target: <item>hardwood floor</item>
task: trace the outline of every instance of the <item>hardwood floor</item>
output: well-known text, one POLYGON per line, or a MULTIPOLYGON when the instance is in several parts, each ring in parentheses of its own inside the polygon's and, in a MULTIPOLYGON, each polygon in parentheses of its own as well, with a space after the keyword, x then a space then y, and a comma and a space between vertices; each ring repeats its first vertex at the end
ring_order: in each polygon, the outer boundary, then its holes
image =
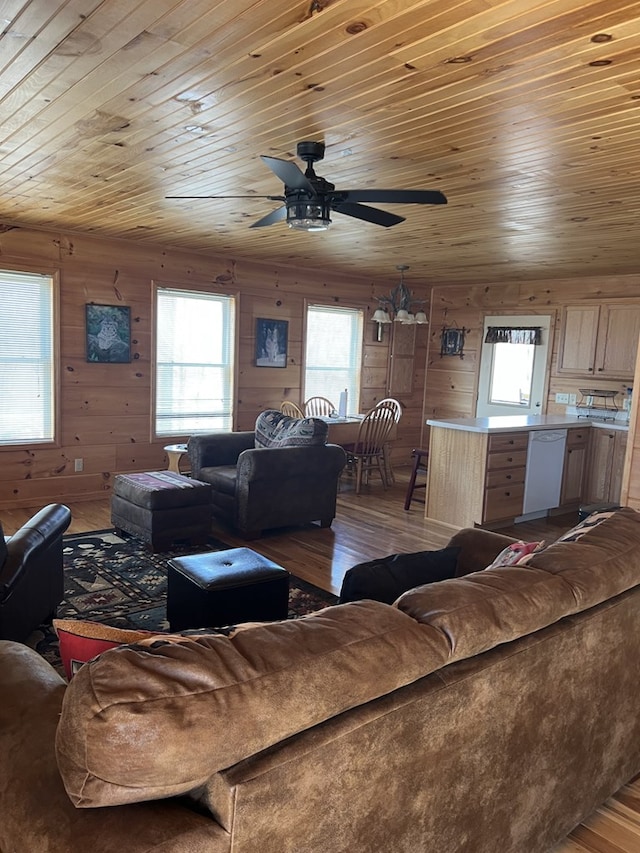
MULTIPOLYGON (((396 484, 385 492, 376 481, 357 497, 351 482, 344 482, 339 493, 337 516, 331 529, 320 529, 314 526, 277 531, 249 543, 233 535, 226 528, 216 527, 213 532, 231 547, 249 546, 289 569, 294 574, 326 590, 338 594, 345 571, 357 563, 392 553, 424 550, 424 505, 415 499, 409 511, 403 511, 404 497, 409 474, 408 469, 396 471, 396 484)), ((563 842, 548 853, 640 853, 640 775, 598 809, 563 842)), ((545 540, 552 541, 577 522, 577 516, 573 514, 518 524, 499 531, 528 541, 545 540)), ((111 527, 109 498, 69 504, 73 517, 69 532, 78 533, 111 527)), ((41 507, 0 510, 0 518, 6 535, 11 535, 41 507)))

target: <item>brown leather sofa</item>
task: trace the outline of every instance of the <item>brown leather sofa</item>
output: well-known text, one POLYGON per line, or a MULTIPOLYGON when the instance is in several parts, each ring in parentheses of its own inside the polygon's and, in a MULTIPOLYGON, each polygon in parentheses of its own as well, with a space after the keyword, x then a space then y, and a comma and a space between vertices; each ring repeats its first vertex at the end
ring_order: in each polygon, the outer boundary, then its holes
POLYGON ((50 504, 39 511, 12 536, 5 537, 0 525, 0 639, 24 641, 34 629, 44 622, 52 619, 63 596, 63 564, 62 537, 71 522, 71 512, 67 506, 60 504, 50 504))
POLYGON ((483 530, 464 530, 452 538, 464 576, 408 590, 392 605, 366 600, 331 607, 302 619, 252 626, 228 635, 152 639, 110 650, 82 667, 69 686, 33 651, 17 643, 0 643, 0 849, 5 853, 143 853, 428 853, 546 853, 611 794, 640 771, 640 678, 640 514, 624 508, 576 541, 560 542, 528 557, 528 564, 482 570, 510 540, 483 530))
POLYGON ((322 527, 329 527, 335 516, 339 476, 346 463, 346 454, 340 446, 327 443, 328 428, 326 423, 316 418, 295 419, 275 410, 267 410, 257 417, 255 430, 191 436, 187 444, 192 477, 212 486, 212 509, 214 516, 236 528, 245 539, 256 539, 265 530, 281 527, 302 525, 318 521, 322 527))

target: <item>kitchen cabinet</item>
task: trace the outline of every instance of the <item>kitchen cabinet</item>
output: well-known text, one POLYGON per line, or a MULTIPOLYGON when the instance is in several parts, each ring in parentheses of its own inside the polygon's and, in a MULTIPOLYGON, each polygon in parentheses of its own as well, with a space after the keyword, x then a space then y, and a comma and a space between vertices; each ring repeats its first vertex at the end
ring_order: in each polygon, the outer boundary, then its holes
POLYGON ((589 443, 590 428, 572 428, 567 430, 561 493, 561 505, 579 504, 585 496, 585 490, 589 443))
POLYGON ((604 428, 591 428, 591 435, 587 478, 586 503, 607 502, 619 502, 621 494, 622 478, 628 436, 626 430, 616 430, 604 428))
POLYGON ((640 332, 640 304, 628 303, 598 304, 565 306, 563 310, 558 349, 557 374, 596 377, 602 379, 632 380, 634 374, 636 354, 640 332))
POLYGON ((488 442, 483 516, 482 524, 508 518, 513 518, 522 514, 529 434, 525 432, 490 434, 488 442))

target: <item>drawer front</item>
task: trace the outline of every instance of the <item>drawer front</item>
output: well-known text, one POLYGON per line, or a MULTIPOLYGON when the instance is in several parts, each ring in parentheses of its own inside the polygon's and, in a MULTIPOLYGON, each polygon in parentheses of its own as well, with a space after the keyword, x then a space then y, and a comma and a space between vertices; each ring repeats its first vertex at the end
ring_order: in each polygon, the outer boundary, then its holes
POLYGON ((485 495, 485 503, 484 522, 509 518, 513 518, 522 514, 524 490, 524 483, 520 483, 505 487, 499 487, 487 489, 485 495))
POLYGON ((578 429, 569 429, 567 432, 567 436, 566 447, 570 449, 577 447, 583 447, 586 445, 588 438, 588 430, 578 429))
POLYGON ((522 450, 526 451, 528 447, 529 436, 529 432, 519 432, 517 433, 501 433, 490 435, 488 443, 488 450, 490 454, 497 452, 512 450, 522 450))
POLYGON ((525 476, 526 468, 524 466, 516 468, 504 468, 488 471, 486 478, 486 484, 487 488, 491 488, 503 486, 506 487, 513 484, 520 484, 525 482, 525 476))
POLYGON ((504 468, 515 468, 526 467, 527 450, 517 450, 515 451, 510 451, 490 453, 487 459, 487 471, 504 468))

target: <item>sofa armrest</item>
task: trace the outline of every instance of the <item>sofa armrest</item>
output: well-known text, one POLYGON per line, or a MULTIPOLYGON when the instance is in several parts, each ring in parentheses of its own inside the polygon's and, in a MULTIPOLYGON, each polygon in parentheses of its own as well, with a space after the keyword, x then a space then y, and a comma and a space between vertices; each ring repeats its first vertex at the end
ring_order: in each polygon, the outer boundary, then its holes
POLYGON ((479 528, 463 528, 451 538, 446 547, 461 547, 462 549, 457 561, 456 578, 487 568, 504 548, 518 540, 508 536, 479 528))
POLYGON ((278 483, 290 478, 308 477, 310 485, 316 480, 336 477, 345 465, 346 457, 342 448, 336 445, 322 445, 318 446, 259 448, 243 451, 238 458, 237 484, 269 480, 277 487, 278 483))
POLYGON ((255 447, 255 433, 247 431, 197 435, 191 436, 188 441, 187 451, 190 464, 192 477, 198 479, 198 472, 203 468, 235 465, 240 454, 247 449, 255 447))
POLYGON ((181 800, 174 799, 84 810, 76 809, 67 795, 58 768, 55 752, 55 737, 66 687, 65 682, 44 659, 29 647, 11 641, 0 641, 0 799, 3 807, 0 825, 0 850, 22 853, 84 853, 97 847, 103 850, 120 850, 129 853, 186 853, 196 850, 227 853, 230 837, 213 818, 189 809, 181 800))

